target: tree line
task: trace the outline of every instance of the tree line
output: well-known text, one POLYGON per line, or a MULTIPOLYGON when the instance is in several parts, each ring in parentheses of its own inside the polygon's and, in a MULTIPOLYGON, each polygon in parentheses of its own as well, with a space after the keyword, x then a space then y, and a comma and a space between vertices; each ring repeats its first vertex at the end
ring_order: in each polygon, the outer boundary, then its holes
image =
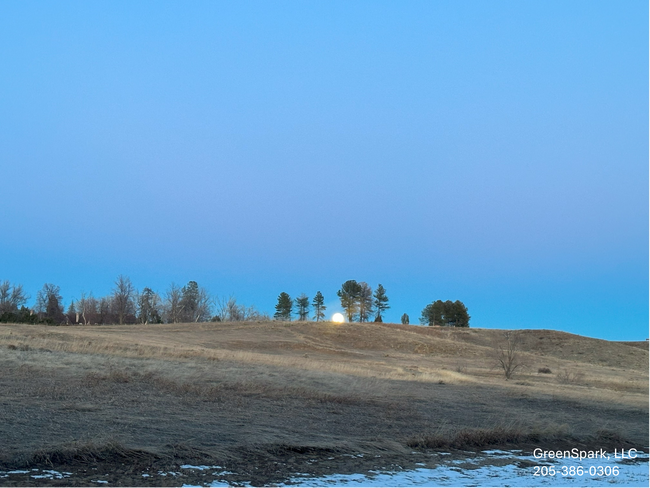
MULTIPOLYGON (((227 298, 213 297, 195 281, 190 281, 182 287, 172 283, 162 296, 149 287, 137 290, 127 276, 119 275, 110 294, 101 298, 83 292, 77 300, 73 299, 65 311, 59 286, 47 283, 38 292, 32 309, 25 306, 30 297, 25 292, 22 286, 5 281, 0 282, 0 322, 11 323, 78 324, 89 325, 114 324, 154 324, 163 323, 261 321, 271 320, 270 316, 253 306, 240 305, 233 296, 227 298)), ((348 279, 336 293, 348 322, 383 322, 384 314, 390 307, 386 289, 380 283, 374 291, 367 283, 348 279)), ((324 295, 319 290, 311 300, 304 292, 294 299, 286 292, 282 292, 278 297, 273 318, 277 320, 321 321, 325 320, 326 305, 324 295)), ((422 325, 436 326, 469 327, 470 318, 467 307, 460 301, 436 300, 422 310, 420 321, 422 325)), ((403 324, 409 324, 409 316, 405 312, 400 319, 403 324)))
MULTIPOLYGON (((382 322, 384 312, 390 308, 384 287, 380 283, 374 293, 367 283, 348 279, 342 286, 337 295, 345 312, 349 322, 367 322, 374 317, 374 322, 382 322)), ((299 321, 309 320, 310 306, 313 307, 314 314, 312 318, 316 321, 324 320, 326 307, 322 293, 318 290, 311 304, 309 297, 303 293, 293 300, 288 293, 282 292, 278 297, 274 316, 275 320, 292 320, 295 305, 295 313, 299 321)))
MULTIPOLYGON (((386 310, 390 309, 389 302, 385 289, 382 284, 378 285, 375 291, 365 282, 358 282, 354 280, 348 280, 342 284, 341 288, 336 292, 348 322, 367 322, 372 321, 378 323, 383 322, 383 316, 386 310)), ((303 293, 293 300, 287 292, 282 292, 278 297, 274 317, 277 320, 291 321, 295 313, 300 321, 308 320, 311 306, 314 312, 313 320, 318 321, 323 320, 325 307, 323 294, 319 290, 311 303, 309 297, 303 293)), ((460 301, 448 301, 436 300, 422 310, 420 321, 421 325, 436 326, 469 327, 470 318, 467 307, 460 301)), ((409 316, 405 312, 400 319, 403 324, 410 324, 409 316)))
POLYGON ((0 322, 27 323, 99 325, 108 324, 145 324, 223 321, 248 321, 271 320, 268 315, 259 311, 253 306, 240 305, 233 296, 227 298, 213 297, 195 281, 191 281, 182 287, 172 283, 162 296, 149 287, 137 290, 127 276, 119 275, 110 294, 102 297, 95 297, 91 294, 82 293, 78 299, 72 301, 65 311, 59 286, 47 283, 38 291, 33 307, 28 309, 25 305, 29 298, 21 285, 12 284, 8 281, 0 282, 0 322))

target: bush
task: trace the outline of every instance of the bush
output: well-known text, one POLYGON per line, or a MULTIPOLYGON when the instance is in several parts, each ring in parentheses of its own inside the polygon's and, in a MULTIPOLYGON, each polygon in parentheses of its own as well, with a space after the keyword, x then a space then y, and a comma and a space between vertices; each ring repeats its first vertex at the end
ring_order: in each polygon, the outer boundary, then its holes
POLYGON ((538 371, 539 374, 552 374, 552 371, 547 367, 541 367, 543 368, 539 368, 538 371))
POLYGON ((576 384, 580 382, 585 378, 583 373, 566 370, 562 372, 557 374, 556 378, 559 383, 564 384, 576 384))

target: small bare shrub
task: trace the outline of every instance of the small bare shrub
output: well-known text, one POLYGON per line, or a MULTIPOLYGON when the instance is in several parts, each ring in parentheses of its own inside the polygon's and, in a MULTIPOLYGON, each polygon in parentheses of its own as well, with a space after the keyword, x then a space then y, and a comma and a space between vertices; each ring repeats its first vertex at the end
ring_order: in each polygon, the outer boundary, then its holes
POLYGON ((565 369, 565 370, 557 374, 556 378, 559 383, 564 384, 577 384, 583 381, 584 377, 584 373, 576 372, 565 369))
POLYGON ((13 344, 9 344, 8 346, 7 344, 7 348, 11 350, 16 350, 17 348, 17 346, 13 344))
POLYGON ((539 368, 538 371, 539 374, 552 374, 552 371, 547 367, 541 367, 543 368, 539 368))
POLYGON ((498 341, 494 346, 494 354, 498 367, 503 370, 506 380, 510 379, 514 374, 516 370, 521 368, 525 365, 519 351, 520 349, 520 339, 518 334, 514 332, 505 332, 502 340, 498 341))
POLYGON ((465 374, 467 370, 467 368, 466 363, 457 362, 455 370, 459 373, 464 374, 465 374))
POLYGON ((625 440, 619 433, 609 430, 605 429, 601 429, 596 432, 596 438, 601 441, 615 442, 620 444, 625 442, 625 440))

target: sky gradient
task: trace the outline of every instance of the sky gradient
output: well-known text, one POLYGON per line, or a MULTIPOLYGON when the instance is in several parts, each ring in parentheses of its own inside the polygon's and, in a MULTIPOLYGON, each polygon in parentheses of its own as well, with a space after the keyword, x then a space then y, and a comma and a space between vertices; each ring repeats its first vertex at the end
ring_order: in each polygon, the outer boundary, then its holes
POLYGON ((108 295, 118 274, 128 275, 139 289, 147 285, 161 293, 173 282, 182 285, 193 279, 217 296, 228 296, 272 314, 278 294, 323 293, 330 313, 338 311, 336 292, 347 279, 383 284, 391 301, 386 320, 397 322, 405 311, 415 323, 425 305, 437 299, 463 300, 470 312, 472 328, 548 328, 612 340, 642 340, 648 337, 648 3, 642 1, 424 2, 28 2, 0 2, 0 172, 3 206, 0 216, 0 279, 22 284, 33 298, 46 281, 60 286, 66 305, 84 291, 108 295))

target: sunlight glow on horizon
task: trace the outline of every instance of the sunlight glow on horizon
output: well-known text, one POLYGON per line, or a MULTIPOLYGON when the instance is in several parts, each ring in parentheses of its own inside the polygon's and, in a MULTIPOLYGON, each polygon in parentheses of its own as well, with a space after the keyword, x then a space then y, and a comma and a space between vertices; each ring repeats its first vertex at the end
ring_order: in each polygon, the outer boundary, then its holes
POLYGON ((334 313, 332 317, 332 322, 339 323, 344 323, 345 321, 345 317, 340 313, 334 313))

